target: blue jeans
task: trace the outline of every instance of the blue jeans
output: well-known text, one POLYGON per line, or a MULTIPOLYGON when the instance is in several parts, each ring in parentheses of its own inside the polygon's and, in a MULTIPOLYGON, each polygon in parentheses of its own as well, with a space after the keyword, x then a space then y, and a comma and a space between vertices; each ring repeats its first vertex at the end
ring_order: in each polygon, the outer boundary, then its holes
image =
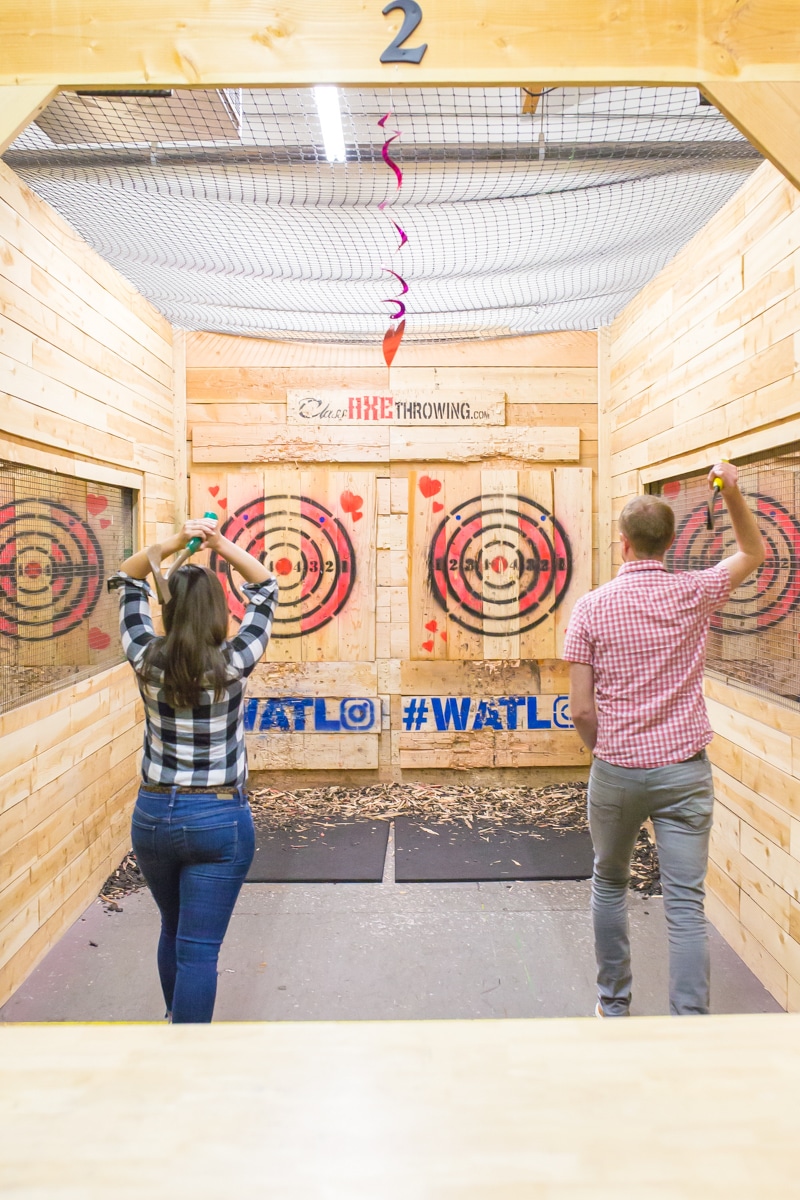
POLYGON ((647 817, 652 819, 658 851, 669 942, 670 985, 670 1012, 674 1015, 707 1013, 709 1009, 709 962, 708 937, 704 909, 704 886, 713 813, 713 788, 710 764, 704 752, 700 760, 647 769, 624 768, 594 759, 589 782, 589 821, 595 856, 592 886, 592 907, 600 1005, 605 1016, 628 1016, 632 981, 627 913, 627 893, 633 849, 640 829, 647 817))
POLYGON ((132 817, 132 844, 137 860, 160 911, 162 924, 158 950, 158 968, 167 1010, 174 1023, 211 1022, 216 995, 218 954, 236 901, 254 854, 255 840, 252 816, 244 790, 219 788, 222 796, 173 790, 169 793, 150 792, 142 785, 132 817))

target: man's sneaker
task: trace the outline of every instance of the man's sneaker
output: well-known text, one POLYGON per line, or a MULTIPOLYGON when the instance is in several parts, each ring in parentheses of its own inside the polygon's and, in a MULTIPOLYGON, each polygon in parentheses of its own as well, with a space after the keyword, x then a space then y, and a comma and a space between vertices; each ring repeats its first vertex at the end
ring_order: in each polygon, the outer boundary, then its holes
POLYGON ((599 1000, 598 1000, 595 1007, 594 1013, 595 1017, 600 1018, 606 1017, 603 1011, 599 1000))

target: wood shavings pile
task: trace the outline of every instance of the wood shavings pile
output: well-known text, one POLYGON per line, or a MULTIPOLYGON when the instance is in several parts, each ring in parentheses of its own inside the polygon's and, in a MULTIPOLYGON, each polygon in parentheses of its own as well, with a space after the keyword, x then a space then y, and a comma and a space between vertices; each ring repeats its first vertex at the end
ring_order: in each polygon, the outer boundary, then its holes
POLYGON ((62 666, 40 665, 20 666, 8 661, 9 655, 1 654, 0 661, 2 668, 2 692, 0 696, 0 713, 10 710, 18 705, 48 694, 67 682, 79 679, 81 671, 73 666, 62 666))
POLYGON ((518 787, 406 784, 394 783, 363 788, 329 787, 291 791, 263 788, 251 793, 250 802, 255 817, 263 816, 276 827, 304 828, 323 819, 332 823, 355 820, 391 820, 399 816, 416 818, 435 823, 460 821, 469 826, 477 822, 492 826, 512 820, 555 828, 586 829, 586 785, 582 783, 549 786, 539 789, 518 787))
POLYGON ((135 854, 131 850, 125 857, 120 865, 106 881, 99 895, 106 911, 122 911, 118 901, 126 896, 147 886, 143 875, 137 863, 135 854))

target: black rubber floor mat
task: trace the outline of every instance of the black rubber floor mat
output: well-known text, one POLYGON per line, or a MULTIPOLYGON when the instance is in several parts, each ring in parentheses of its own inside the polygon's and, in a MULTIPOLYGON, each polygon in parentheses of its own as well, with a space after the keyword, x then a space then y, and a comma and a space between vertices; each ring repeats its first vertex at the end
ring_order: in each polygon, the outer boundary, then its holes
POLYGON ((397 882, 452 882, 467 881, 580 879, 591 877, 593 860, 591 840, 588 831, 569 830, 562 832, 544 827, 512 823, 482 831, 480 826, 470 828, 462 824, 424 824, 409 818, 396 818, 395 823, 395 878, 397 882))
POLYGON ((389 821, 358 821, 341 824, 321 826, 312 825, 301 829, 270 829, 268 825, 256 822, 256 852, 245 882, 378 882, 382 881, 389 829, 389 821))

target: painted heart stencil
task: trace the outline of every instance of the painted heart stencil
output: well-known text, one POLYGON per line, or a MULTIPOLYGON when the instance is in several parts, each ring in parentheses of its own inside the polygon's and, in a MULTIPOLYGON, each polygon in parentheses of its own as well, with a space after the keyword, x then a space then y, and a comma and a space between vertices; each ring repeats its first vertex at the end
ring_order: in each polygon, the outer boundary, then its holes
POLYGON ((342 510, 346 513, 351 515, 354 522, 359 520, 365 515, 361 510, 364 502, 362 497, 347 490, 340 495, 340 503, 342 510))
POLYGON ((418 482, 419 490, 425 498, 430 498, 437 494, 441 491, 442 485, 441 481, 432 478, 426 474, 421 477, 418 482))

